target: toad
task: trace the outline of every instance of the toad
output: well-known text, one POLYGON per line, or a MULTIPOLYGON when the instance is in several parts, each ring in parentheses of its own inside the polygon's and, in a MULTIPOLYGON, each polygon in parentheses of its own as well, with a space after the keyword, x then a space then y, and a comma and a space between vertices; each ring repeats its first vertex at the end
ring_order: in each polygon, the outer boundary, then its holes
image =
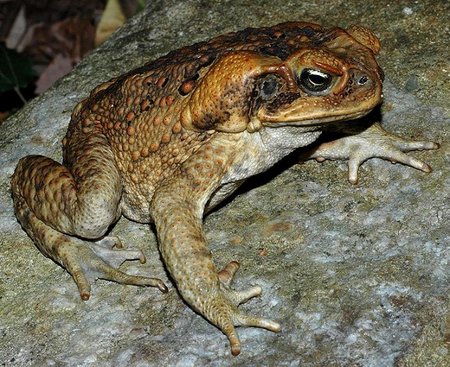
POLYGON ((224 35, 174 51, 97 87, 75 107, 63 144, 63 164, 43 156, 27 156, 20 160, 12 178, 12 191, 16 216, 25 230, 43 254, 61 265, 72 275, 82 299, 88 300, 92 281, 99 278, 126 284, 156 287, 165 293, 168 289, 161 279, 126 274, 117 268, 126 260, 146 260, 141 251, 123 248, 119 239, 107 233, 122 214, 133 221, 155 224, 159 247, 164 263, 183 299, 190 307, 220 329, 228 338, 233 356, 239 354, 241 347, 235 326, 254 326, 278 332, 281 326, 274 321, 245 313, 237 306, 262 293, 259 285, 243 290, 234 290, 230 284, 239 265, 235 260, 219 271, 214 265, 202 226, 204 215, 231 194, 248 178, 266 170, 287 155, 301 147, 310 147, 324 134, 337 131, 341 138, 320 143, 310 150, 308 159, 349 159, 349 181, 357 182, 358 167, 367 159, 377 157, 411 166, 425 172, 431 171, 427 164, 405 153, 410 150, 438 148, 434 142, 409 141, 385 131, 379 123, 361 127, 361 118, 382 102, 383 73, 374 57, 380 50, 380 41, 370 30, 361 26, 326 28, 311 23, 289 22, 266 28, 250 29, 224 35))

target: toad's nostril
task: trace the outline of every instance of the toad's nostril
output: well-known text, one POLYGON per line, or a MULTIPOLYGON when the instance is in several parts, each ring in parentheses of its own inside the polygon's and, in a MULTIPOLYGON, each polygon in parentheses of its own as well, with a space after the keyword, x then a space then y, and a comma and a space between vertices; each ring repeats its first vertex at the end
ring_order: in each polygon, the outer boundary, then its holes
POLYGON ((358 85, 365 85, 368 81, 368 77, 366 75, 362 75, 359 79, 358 81, 358 85))

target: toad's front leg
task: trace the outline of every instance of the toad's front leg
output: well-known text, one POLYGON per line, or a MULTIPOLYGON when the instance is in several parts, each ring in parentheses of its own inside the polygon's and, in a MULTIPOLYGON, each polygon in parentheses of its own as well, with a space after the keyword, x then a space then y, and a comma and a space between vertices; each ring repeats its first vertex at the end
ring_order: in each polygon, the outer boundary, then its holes
POLYGON ((182 297, 192 308, 221 330, 229 339, 232 355, 240 354, 240 342, 234 326, 252 326, 264 328, 276 332, 280 331, 280 325, 275 322, 261 318, 247 315, 239 309, 238 305, 260 294, 262 289, 258 286, 242 291, 237 291, 230 288, 230 283, 238 267, 237 262, 231 262, 222 271, 218 272, 213 263, 211 253, 208 249, 202 226, 203 208, 218 174, 217 170, 222 170, 214 163, 209 164, 209 174, 202 179, 202 162, 191 165, 157 190, 153 197, 151 209, 157 232, 160 249, 165 264, 175 282, 182 297))
POLYGON ((322 143, 312 151, 308 152, 304 158, 314 158, 321 162, 326 159, 335 160, 348 159, 349 173, 349 181, 355 185, 358 180, 358 170, 361 164, 367 160, 374 157, 385 159, 394 163, 397 162, 407 165, 425 172, 430 172, 431 168, 428 164, 405 153, 414 150, 431 150, 438 149, 438 144, 428 141, 417 141, 409 140, 391 133, 383 129, 379 123, 375 123, 368 127, 356 125, 348 125, 344 124, 337 130, 345 135, 338 139, 322 143))

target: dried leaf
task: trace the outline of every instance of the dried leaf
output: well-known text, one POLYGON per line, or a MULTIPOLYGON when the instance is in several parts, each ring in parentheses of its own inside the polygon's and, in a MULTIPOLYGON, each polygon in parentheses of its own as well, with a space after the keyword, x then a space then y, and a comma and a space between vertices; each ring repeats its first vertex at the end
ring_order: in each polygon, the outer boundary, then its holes
POLYGON ((60 54, 58 54, 41 74, 36 84, 35 94, 39 94, 42 93, 52 86, 54 82, 71 71, 73 67, 72 60, 60 54))
POLYGON ((19 12, 16 17, 5 41, 6 47, 10 49, 15 49, 20 42, 26 31, 26 25, 25 6, 22 5, 19 12))
POLYGON ((48 64, 59 54, 71 59, 76 63, 94 47, 94 42, 93 38, 95 30, 94 27, 89 19, 74 17, 53 23, 52 25, 41 24, 34 27, 33 34, 29 43, 26 47, 26 52, 32 56, 36 64, 48 64))
POLYGON ((100 21, 97 27, 95 40, 95 44, 98 45, 104 42, 109 36, 113 32, 125 23, 126 18, 124 14, 120 4, 118 0, 108 0, 106 7, 103 13, 100 21))

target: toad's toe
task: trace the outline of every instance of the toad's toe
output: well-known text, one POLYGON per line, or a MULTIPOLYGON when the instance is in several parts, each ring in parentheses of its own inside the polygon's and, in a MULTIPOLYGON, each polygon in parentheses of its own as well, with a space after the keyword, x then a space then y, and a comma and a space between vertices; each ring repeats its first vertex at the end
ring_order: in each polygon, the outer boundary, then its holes
POLYGON ((245 326, 263 328, 273 332, 281 332, 281 325, 271 320, 245 314, 237 308, 230 305, 226 313, 228 317, 226 317, 219 319, 217 325, 227 337, 229 341, 232 355, 236 356, 239 354, 241 349, 239 337, 235 327, 240 326, 245 326))
POLYGON ((218 296, 212 299, 208 299, 205 303, 206 317, 213 323, 218 326, 227 337, 229 341, 232 355, 236 355, 240 353, 241 347, 239 337, 235 327, 242 326, 246 326, 263 328, 275 332, 280 332, 281 326, 276 322, 263 318, 249 315, 240 310, 237 306, 262 293, 262 289, 258 286, 254 286, 244 290, 233 290, 230 286, 236 272, 239 268, 239 262, 233 261, 228 264, 218 273, 218 277, 221 284, 218 296))
POLYGON ((105 243, 101 245, 77 239, 71 238, 71 240, 60 245, 58 250, 59 256, 64 266, 72 276, 79 290, 80 296, 83 300, 88 300, 90 296, 91 283, 97 279, 103 279, 123 284, 156 287, 165 294, 168 290, 163 281, 157 278, 133 275, 125 273, 116 268, 126 260, 139 260, 145 263, 145 257, 140 250, 131 250, 111 249, 104 247, 105 243))

